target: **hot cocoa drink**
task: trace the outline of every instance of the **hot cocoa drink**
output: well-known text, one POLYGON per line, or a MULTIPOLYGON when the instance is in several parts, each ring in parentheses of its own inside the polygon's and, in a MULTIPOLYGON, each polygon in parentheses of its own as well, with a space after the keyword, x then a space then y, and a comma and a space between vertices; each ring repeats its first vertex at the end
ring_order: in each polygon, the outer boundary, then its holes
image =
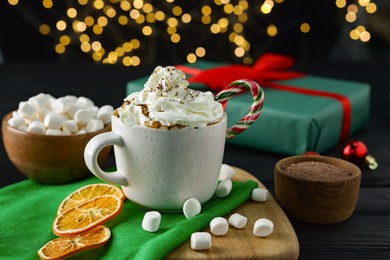
POLYGON ((135 92, 126 97, 122 106, 115 111, 115 115, 119 117, 123 123, 129 126, 139 125, 151 128, 166 129, 196 128, 203 127, 219 122, 223 115, 223 109, 221 104, 214 100, 214 96, 210 91, 202 92, 188 88, 189 83, 184 73, 172 66, 165 67, 157 66, 145 84, 143 89, 139 92, 135 92))

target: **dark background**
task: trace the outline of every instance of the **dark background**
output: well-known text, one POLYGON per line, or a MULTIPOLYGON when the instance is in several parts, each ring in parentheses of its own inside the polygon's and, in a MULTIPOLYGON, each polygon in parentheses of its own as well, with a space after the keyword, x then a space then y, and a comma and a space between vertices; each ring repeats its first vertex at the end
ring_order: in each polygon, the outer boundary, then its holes
MULTIPOLYGON (((273 52, 290 55, 297 60, 309 61, 350 62, 387 62, 390 56, 388 50, 390 39, 390 30, 386 29, 390 26, 389 4, 385 4, 386 1, 371 1, 378 5, 377 13, 369 15, 360 7, 357 22, 350 24, 345 21, 346 7, 342 9, 336 8, 335 1, 323 0, 318 1, 302 0, 294 0, 276 4, 270 15, 259 14, 258 10, 260 1, 249 1, 248 21, 245 28, 245 34, 251 45, 250 57, 254 60, 264 52, 273 52), (367 43, 351 40, 348 32, 360 24, 364 25, 371 34, 371 40, 367 43), (278 33, 276 37, 266 36, 265 29, 268 24, 275 24, 278 28, 278 33), (308 34, 301 33, 298 26, 303 22, 308 22, 312 28, 308 34)), ((92 59, 80 51, 78 46, 74 46, 64 54, 58 56, 54 51, 54 47, 58 40, 53 36, 42 36, 38 30, 38 21, 54 26, 56 20, 65 15, 65 2, 55 2, 56 10, 47 10, 42 7, 41 1, 20 1, 19 6, 12 6, 5 1, 0 1, 0 46, 5 61, 44 61, 82 63, 93 63, 92 59)), ((193 45, 199 42, 201 37, 207 52, 204 59, 221 61, 233 63, 239 63, 243 61, 234 57, 226 35, 215 36, 205 32, 199 24, 193 22, 182 34, 182 40, 180 44, 173 44, 166 40, 166 35, 160 31, 152 43, 144 44, 141 48, 144 54, 150 56, 141 55, 142 65, 160 63, 180 63, 186 61, 186 54, 194 49, 193 45), (149 55, 153 49, 154 55, 149 55)), ((176 2, 174 3, 182 6, 184 11, 193 12, 200 9, 197 3, 190 1, 176 2)), ((134 32, 125 27, 117 29, 116 33, 121 35, 125 38, 134 32)), ((346 1, 351 4, 357 1, 346 1)), ((216 11, 214 15, 222 15, 216 11)), ((150 1, 156 5, 157 1, 150 1)))

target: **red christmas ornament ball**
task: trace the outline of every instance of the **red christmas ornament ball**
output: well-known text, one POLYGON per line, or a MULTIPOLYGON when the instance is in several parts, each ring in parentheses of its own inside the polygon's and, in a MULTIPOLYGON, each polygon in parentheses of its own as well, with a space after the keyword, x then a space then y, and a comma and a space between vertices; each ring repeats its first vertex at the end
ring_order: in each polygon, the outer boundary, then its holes
POLYGON ((368 151, 366 146, 363 142, 355 140, 356 141, 352 141, 345 146, 342 151, 342 158, 358 165, 364 162, 366 155, 367 157, 368 151))

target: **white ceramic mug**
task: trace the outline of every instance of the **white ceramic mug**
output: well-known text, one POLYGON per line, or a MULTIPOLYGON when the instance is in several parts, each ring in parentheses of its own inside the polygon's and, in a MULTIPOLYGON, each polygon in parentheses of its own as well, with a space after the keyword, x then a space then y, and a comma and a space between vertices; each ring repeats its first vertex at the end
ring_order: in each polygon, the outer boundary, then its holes
POLYGON ((98 177, 108 182, 120 184, 127 198, 142 207, 162 211, 181 210, 185 201, 193 197, 204 203, 212 197, 216 188, 223 157, 226 132, 226 116, 219 122, 210 126, 196 129, 192 128, 186 128, 175 130, 161 130, 138 125, 127 127, 117 116, 112 116, 112 131, 95 136, 87 145, 85 149, 85 161, 89 169, 98 177), (104 172, 97 163, 97 156, 101 149, 109 145, 114 145, 114 149, 117 171, 113 172, 104 172))
POLYGON ((186 128, 171 130, 155 129, 139 125, 127 126, 116 116, 112 115, 112 131, 100 134, 91 139, 85 148, 84 157, 87 166, 92 173, 103 180, 111 183, 120 184, 127 198, 143 208, 164 211, 176 211, 181 210, 185 201, 190 198, 195 198, 201 203, 207 202, 213 195, 217 185, 223 158, 227 128, 227 117, 225 112, 223 118, 217 123, 202 128, 186 128), (97 161, 98 154, 103 148, 110 145, 114 145, 114 152, 117 170, 113 172, 106 172, 101 169, 97 161))

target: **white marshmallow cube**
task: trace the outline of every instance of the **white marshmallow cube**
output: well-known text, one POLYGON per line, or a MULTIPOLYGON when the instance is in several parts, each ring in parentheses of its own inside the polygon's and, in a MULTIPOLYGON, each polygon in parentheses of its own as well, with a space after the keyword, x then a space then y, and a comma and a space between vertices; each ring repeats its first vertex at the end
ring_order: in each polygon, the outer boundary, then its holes
POLYGON ((86 131, 90 133, 93 132, 100 130, 104 128, 104 125, 102 121, 98 119, 91 119, 88 123, 86 127, 86 131))
POLYGON ((268 192, 267 189, 261 188, 256 188, 252 190, 251 199, 254 201, 259 202, 263 202, 267 200, 267 196, 268 192))
POLYGON ((219 182, 216 189, 215 194, 217 197, 222 198, 223 198, 229 195, 232 189, 232 181, 230 179, 226 179, 224 180, 219 182))
POLYGON ((86 97, 82 96, 81 96, 79 97, 78 97, 76 102, 74 103, 77 105, 83 108, 87 108, 92 107, 94 106, 94 102, 90 99, 86 97))
POLYGON ((96 106, 91 106, 93 107, 89 107, 88 110, 90 110, 91 113, 94 118, 98 116, 97 115, 99 108, 96 106))
POLYGON ((217 236, 221 236, 225 235, 228 231, 229 227, 228 221, 225 218, 221 217, 215 217, 210 223, 210 231, 213 235, 217 236))
POLYGON ((55 129, 47 128, 45 134, 48 135, 63 135, 62 131, 59 129, 55 129))
POLYGON ((75 134, 83 134, 87 133, 86 129, 84 128, 82 129, 81 129, 75 134))
POLYGON ((18 117, 18 116, 22 117, 24 116, 20 116, 17 111, 12 111, 12 117, 18 117))
POLYGON ((68 114, 70 118, 74 118, 75 113, 81 109, 83 109, 82 107, 76 104, 75 104, 67 111, 67 115, 68 114))
POLYGON ((68 116, 70 115, 64 114, 59 114, 62 118, 63 122, 65 120, 72 119, 68 116))
POLYGON ((38 112, 37 117, 39 120, 43 121, 46 116, 51 113, 53 112, 48 108, 46 107, 42 107, 44 108, 40 108, 38 112))
POLYGON ((98 111, 96 116, 98 120, 99 119, 102 120, 104 124, 107 124, 111 122, 111 116, 114 110, 114 108, 110 105, 105 105, 101 107, 100 107, 98 111))
POLYGON ((69 99, 72 103, 76 103, 78 99, 78 97, 74 95, 66 95, 65 98, 69 99))
POLYGON ((36 113, 37 113, 37 109, 31 104, 27 102, 20 102, 19 105, 18 111, 17 111, 19 115, 24 117, 30 119, 34 118, 36 113))
POLYGON ((22 126, 26 125, 25 122, 24 118, 20 116, 17 115, 12 117, 8 120, 8 124, 16 128, 20 128, 22 126))
POLYGON ((49 113, 51 114, 46 115, 43 122, 46 128, 55 129, 60 129, 64 120, 62 116, 58 114, 54 113, 49 113))
POLYGON ((27 130, 27 132, 38 134, 45 134, 46 130, 45 126, 44 125, 41 121, 33 121, 28 125, 27 130))
POLYGON ((70 135, 73 133, 68 132, 70 131, 66 129, 62 129, 62 133, 60 134, 65 135, 70 135))
POLYGON ((151 232, 155 232, 159 229, 161 220, 161 215, 159 212, 155 211, 150 211, 145 213, 142 223, 142 228, 146 231, 151 232))
POLYGON ((50 94, 46 94, 47 98, 48 96, 49 102, 49 107, 51 107, 51 106, 56 99, 57 98, 55 98, 51 95, 50 94))
POLYGON ((52 111, 58 114, 62 114, 67 112, 73 105, 75 103, 73 99, 69 97, 61 97, 57 99, 51 104, 52 111))
POLYGON ((29 98, 28 101, 31 104, 37 109, 35 110, 39 110, 41 109, 49 106, 50 104, 50 96, 46 94, 42 93, 38 94, 29 98))
POLYGON ((197 215, 201 212, 201 205, 199 201, 195 198, 189 198, 191 199, 186 200, 183 206, 183 212, 186 218, 188 219, 197 215))
POLYGON ((93 119, 93 115, 91 111, 87 109, 81 109, 77 111, 76 112, 74 116, 74 120, 75 118, 76 122, 82 125, 86 125, 89 121, 93 119))
POLYGON ((78 125, 76 121, 71 119, 67 119, 69 120, 64 120, 62 124, 62 128, 64 132, 65 130, 69 131, 71 133, 76 133, 80 130, 79 129, 78 125))
POLYGON ((234 213, 229 217, 228 222, 230 225, 238 229, 242 229, 246 226, 247 222, 247 217, 244 216, 238 213, 234 213))
POLYGON ((272 234, 274 226, 273 222, 270 220, 266 218, 263 218, 259 219, 255 222, 253 230, 253 234, 258 237, 266 237, 272 234))
POLYGON ((19 126, 18 129, 22 131, 25 131, 26 133, 27 129, 27 125, 21 125, 23 126, 19 126))
POLYGON ((196 232, 191 235, 191 242, 190 240, 191 248, 194 250, 206 250, 210 249, 212 244, 211 239, 211 234, 207 232, 196 232))
POLYGON ((235 174, 235 170, 230 166, 226 164, 222 164, 221 167, 219 178, 219 180, 231 179, 234 175, 235 174))

